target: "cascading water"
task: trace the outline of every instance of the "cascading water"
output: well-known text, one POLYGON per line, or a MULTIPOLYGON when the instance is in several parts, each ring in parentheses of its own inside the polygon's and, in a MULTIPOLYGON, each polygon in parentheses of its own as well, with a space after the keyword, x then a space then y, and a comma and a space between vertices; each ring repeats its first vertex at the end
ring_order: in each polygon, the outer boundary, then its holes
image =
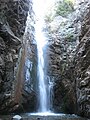
POLYGON ((45 46, 46 42, 46 38, 43 32, 42 31, 42 27, 44 26, 44 22, 43 18, 44 20, 43 15, 44 9, 43 7, 45 6, 42 6, 44 2, 43 0, 39 0, 37 3, 36 0, 34 2, 34 8, 36 9, 34 9, 36 17, 35 30, 35 38, 37 43, 38 59, 38 90, 39 88, 38 93, 38 102, 39 100, 38 112, 42 113, 46 113, 50 112, 50 95, 49 95, 51 90, 50 89, 51 83, 50 85, 48 80, 47 82, 47 79, 44 78, 46 77, 44 73, 45 71, 44 72, 45 68, 45 64, 44 57, 43 49, 45 46))
MULTIPOLYGON (((40 100, 39 105, 39 111, 44 112, 46 112, 48 110, 47 99, 47 95, 46 86, 44 78, 44 64, 43 51, 43 47, 44 47, 42 43, 41 44, 39 40, 38 42, 38 39, 43 40, 42 41, 44 40, 42 35, 41 32, 40 28, 39 28, 37 33, 36 35, 37 44, 38 54, 38 73, 39 85, 38 83, 39 87, 39 102, 40 100), (37 34, 40 36, 38 37, 40 38, 38 38, 37 34)), ((39 24, 38 21, 37 23, 39 24)))
POLYGON ((41 25, 42 21, 37 21, 35 26, 35 30, 37 31, 35 36, 36 36, 37 45, 38 55, 38 76, 39 84, 38 82, 39 90, 39 110, 37 111, 44 112, 48 111, 47 96, 46 86, 44 76, 44 61, 43 52, 44 42, 45 44, 44 39, 45 39, 42 33, 42 30, 41 25))

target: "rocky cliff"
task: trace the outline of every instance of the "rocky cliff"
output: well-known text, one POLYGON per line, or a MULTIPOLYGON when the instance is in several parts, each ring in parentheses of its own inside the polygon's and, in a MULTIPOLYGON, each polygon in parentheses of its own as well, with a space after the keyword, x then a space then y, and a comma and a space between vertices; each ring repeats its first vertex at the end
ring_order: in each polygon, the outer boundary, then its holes
MULTIPOLYGON (((24 82, 26 78, 25 75, 26 75, 22 69, 27 69, 25 68, 26 56, 26 49, 27 49, 25 45, 26 37, 22 37, 26 35, 24 35, 26 24, 27 17, 28 15, 28 10, 31 17, 33 17, 32 2, 33 1, 27 0, 0 0, 0 113, 11 112, 12 112, 18 108, 20 107, 20 108, 24 109, 23 107, 28 101, 29 98, 29 100, 31 99, 33 101, 29 96, 28 100, 27 97, 31 93, 26 91, 28 90, 25 90, 24 82)), ((32 36, 34 36, 30 34, 32 33, 29 34, 32 36)), ((31 88, 29 85, 30 88, 29 91, 31 88)))
POLYGON ((90 38, 89 40, 90 36, 90 4, 88 7, 88 11, 86 12, 81 25, 81 33, 79 39, 80 42, 76 50, 76 52, 74 60, 74 75, 76 90, 77 104, 78 114, 84 116, 85 116, 90 118, 89 114, 90 116, 90 38))
POLYGON ((48 31, 47 35, 48 35, 49 40, 47 48, 47 54, 48 60, 47 64, 48 68, 47 72, 48 76, 50 76, 52 81, 54 82, 54 86, 53 93, 54 91, 53 104, 54 110, 58 112, 73 113, 75 113, 81 115, 85 117, 89 117, 90 112, 90 97, 89 99, 90 91, 89 69, 89 43, 89 38, 90 14, 90 5, 89 1, 85 0, 84 2, 81 1, 77 6, 72 13, 67 16, 66 18, 61 16, 57 16, 51 21, 46 20, 46 27, 48 31))

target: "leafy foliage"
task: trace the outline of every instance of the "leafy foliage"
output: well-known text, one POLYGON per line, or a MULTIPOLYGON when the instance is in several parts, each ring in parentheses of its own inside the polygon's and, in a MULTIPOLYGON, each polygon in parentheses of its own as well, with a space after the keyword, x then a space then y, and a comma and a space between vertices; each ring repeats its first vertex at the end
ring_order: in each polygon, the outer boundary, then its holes
POLYGON ((44 20, 46 20, 44 21, 48 23, 49 21, 49 23, 53 21, 53 18, 51 13, 46 15, 44 20))
POLYGON ((69 40, 69 41, 73 40, 73 33, 68 33, 65 38, 69 40))
POLYGON ((56 12, 56 16, 60 15, 64 17, 65 17, 70 13, 74 11, 73 2, 72 2, 69 0, 65 0, 61 1, 58 1, 56 4, 55 10, 56 12))

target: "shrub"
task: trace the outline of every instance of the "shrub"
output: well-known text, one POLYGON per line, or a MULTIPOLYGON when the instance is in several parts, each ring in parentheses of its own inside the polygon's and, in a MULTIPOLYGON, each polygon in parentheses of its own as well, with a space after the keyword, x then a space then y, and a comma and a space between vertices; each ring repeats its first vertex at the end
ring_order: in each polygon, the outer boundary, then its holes
POLYGON ((49 23, 53 21, 52 14, 47 14, 49 15, 46 15, 44 19, 46 23, 47 22, 48 23, 49 21, 49 23))
POLYGON ((70 13, 74 11, 73 2, 70 1, 72 0, 65 0, 61 1, 58 1, 56 4, 55 10, 56 12, 56 16, 60 15, 61 16, 65 17, 70 13))
POLYGON ((69 41, 73 40, 73 34, 72 33, 68 33, 65 38, 69 40, 69 41))

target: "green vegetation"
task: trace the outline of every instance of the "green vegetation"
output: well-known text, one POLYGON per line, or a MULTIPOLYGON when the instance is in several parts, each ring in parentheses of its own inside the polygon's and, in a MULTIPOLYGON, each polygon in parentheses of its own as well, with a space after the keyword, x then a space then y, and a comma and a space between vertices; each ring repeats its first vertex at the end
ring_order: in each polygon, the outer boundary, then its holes
MULTIPOLYGON (((46 26, 48 30, 49 39, 50 37, 51 39, 54 33, 56 33, 54 34, 58 33, 60 37, 61 36, 65 41, 70 42, 72 42, 76 40, 74 33, 75 33, 75 29, 72 24, 72 17, 70 17, 71 15, 68 17, 67 17, 69 14, 74 12, 74 0, 58 0, 58 2, 56 2, 53 8, 53 12, 52 10, 50 11, 48 11, 48 13, 45 17, 45 21, 47 26, 46 26)), ((63 64, 62 69, 63 67, 62 71, 62 73, 67 66, 66 64, 63 64)))
POLYGON ((53 21, 53 18, 52 13, 50 13, 45 16, 45 20, 48 24, 49 21, 49 23, 53 21))
POLYGON ((74 40, 73 39, 73 33, 68 33, 65 38, 70 41, 74 40))
POLYGON ((45 16, 45 21, 48 23, 52 22, 56 16, 68 17, 66 16, 74 11, 74 0, 61 0, 63 1, 59 0, 60 1, 56 2, 53 8, 52 10, 51 8, 50 12, 49 10, 45 16))
POLYGON ((74 11, 73 2, 70 0, 62 0, 64 1, 59 1, 57 2, 55 7, 56 15, 57 17, 59 15, 65 17, 70 13, 74 11))

